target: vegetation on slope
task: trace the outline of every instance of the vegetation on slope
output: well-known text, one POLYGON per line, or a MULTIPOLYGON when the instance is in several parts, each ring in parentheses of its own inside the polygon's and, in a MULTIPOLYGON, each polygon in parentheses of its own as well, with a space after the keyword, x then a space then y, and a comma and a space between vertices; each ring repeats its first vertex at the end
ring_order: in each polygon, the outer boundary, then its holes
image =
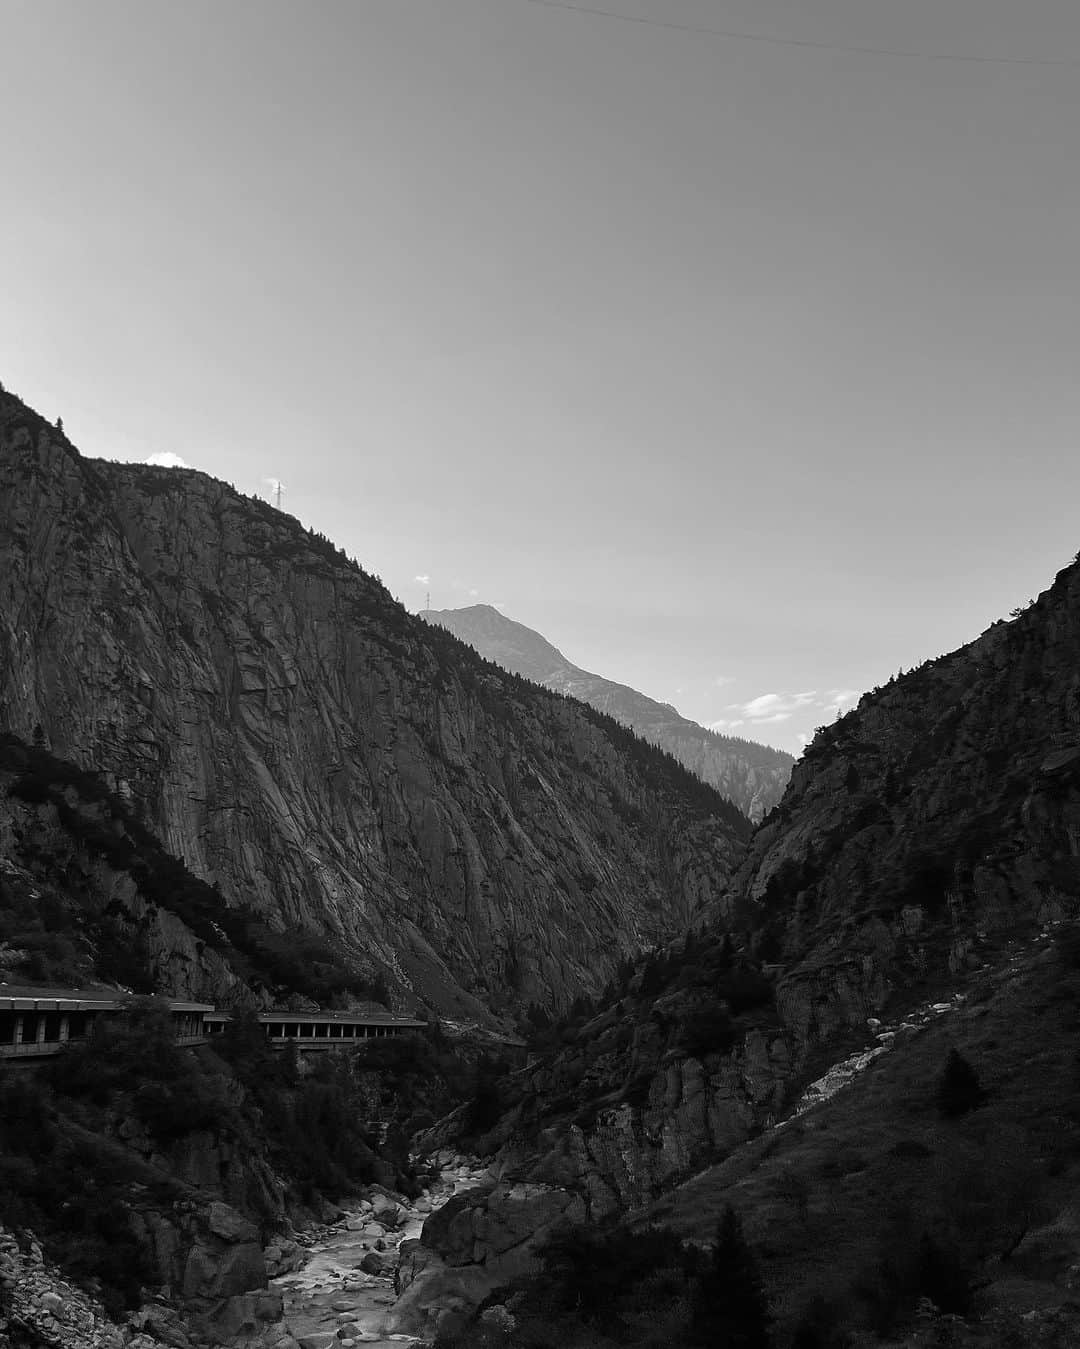
POLYGON ((909 1331, 924 1298, 942 1313, 968 1318, 956 1343, 1007 1344, 1028 1311, 1030 1336, 1014 1343, 1052 1343, 1058 1324, 1080 1331, 1080 1302, 1075 1302, 1073 1265, 1080 1257, 1080 1233, 1071 1212, 1080 1194, 1080 1068, 1075 1044, 1080 1022, 1080 928, 1066 924, 1057 939, 1033 951, 1020 947, 1012 965, 980 976, 961 1007, 911 1034, 824 1105, 751 1143, 660 1200, 650 1210, 649 1221, 669 1223, 683 1239, 707 1240, 716 1211, 730 1203, 741 1213, 759 1258, 778 1325, 776 1344, 835 1346, 882 1343, 909 1331))
POLYGON ((636 1233, 624 1226, 572 1231, 551 1241, 543 1253, 543 1270, 538 1276, 520 1279, 510 1291, 499 1293, 498 1308, 472 1326, 439 1334, 435 1349, 546 1349, 555 1343, 566 1349, 618 1349, 621 1345, 645 1349, 769 1349, 769 1314, 758 1263, 743 1234, 741 1220, 730 1207, 720 1216, 711 1252, 681 1239, 669 1229, 652 1227, 636 1233))
POLYGON ((644 1108, 661 1065, 691 1055, 709 1069, 717 1069, 724 1056, 738 1050, 750 1030, 777 1027, 774 984, 748 954, 735 948, 729 934, 690 933, 680 942, 633 961, 624 961, 615 979, 597 1000, 579 998, 565 1017, 553 1022, 534 1006, 521 1026, 531 1052, 530 1068, 511 1076, 496 1074, 481 1107, 486 1128, 477 1128, 475 1113, 464 1121, 472 1144, 487 1149, 504 1142, 532 1145, 547 1131, 571 1125, 590 1130, 602 1111, 625 1105, 644 1108))
MULTIPOLYGON (((747 1142, 693 1157, 685 1177, 646 1214, 684 1239, 709 1243, 718 1212, 733 1205, 760 1260, 774 1318, 775 1348, 888 1344, 1073 1344, 1080 1333, 1080 1232, 1072 1209, 1080 1190, 1080 1088, 1075 1047, 1080 1005, 1075 918, 1080 897, 1080 723, 1075 669, 1080 643, 1080 570, 1073 566, 1030 608, 961 651, 897 679, 818 735, 781 807, 758 829, 738 883, 736 947, 762 961, 777 1000, 760 1012, 789 1050, 786 1100, 851 1050, 873 1046, 873 1020, 964 990, 968 1002, 922 1031, 907 1031, 853 1086, 810 1113, 747 1142), (1064 920, 1060 942, 1040 947, 1040 931, 1064 920)), ((700 988, 703 1037, 688 1035, 681 949, 674 947, 659 978, 635 976, 600 1013, 539 1033, 557 1040, 536 1108, 546 1150, 585 1160, 590 1184, 616 1164, 639 1176, 661 1125, 677 1145, 702 1136, 697 1118, 739 1083, 710 1077, 709 1056, 732 1046, 715 970, 700 988), (706 1085, 685 1118, 649 1113, 663 1091, 679 1106, 679 1074, 706 1085), (626 1064, 642 1069, 638 1094, 627 1093, 626 1064), (636 1120, 606 1115, 616 1103, 635 1107, 636 1120), (679 1031, 665 1038, 673 1004, 679 1031)), ((507 1088, 504 1118, 490 1136, 520 1144, 528 1118, 507 1088)), ((551 1171, 556 1184, 579 1184, 580 1173, 551 1171)))
MULTIPOLYGON (((451 1107, 470 1081, 468 1069, 439 1038, 410 1037, 359 1048, 354 1055, 320 1054, 302 1074, 294 1053, 274 1051, 253 1016, 238 1016, 210 1049, 177 1048, 169 1015, 150 999, 133 999, 126 1014, 104 1019, 88 1042, 69 1045, 60 1056, 36 1066, 0 1063, 0 1225, 31 1230, 49 1257, 100 1295, 113 1310, 139 1303, 142 1287, 163 1282, 150 1251, 135 1226, 138 1215, 153 1211, 167 1222, 204 1196, 185 1175, 187 1157, 227 1155, 234 1189, 222 1195, 268 1234, 364 1183, 380 1183, 414 1195, 421 1188, 406 1145, 414 1120, 451 1107), (381 1143, 374 1119, 392 1126, 381 1143)), ((205 1167, 197 1167, 198 1185, 205 1186, 205 1167)))
POLYGON ((0 965, 18 978, 74 986, 96 977, 147 994, 156 988, 146 943, 146 918, 135 920, 119 898, 104 899, 98 892, 89 864, 80 868, 78 858, 103 863, 111 872, 128 877, 151 912, 158 908, 178 918, 204 947, 216 953, 252 990, 272 1002, 299 996, 327 1006, 341 1005, 350 998, 387 999, 385 979, 362 974, 339 947, 309 931, 274 932, 263 917, 245 906, 228 908, 219 889, 194 876, 139 820, 135 810, 100 778, 8 733, 0 735, 0 782, 7 781, 7 796, 31 806, 48 808, 76 855, 61 857, 53 840, 36 842, 30 830, 13 853, 33 876, 33 884, 14 867, 0 877, 0 965))
POLYGON ((664 1348, 678 1344, 777 1349, 868 1349, 873 1346, 1065 1349, 1080 1337, 1080 1068, 1075 1044, 1080 1021, 1080 925, 1066 924, 1036 949, 1019 944, 1006 966, 980 975, 956 1009, 909 1033, 829 1101, 752 1141, 656 1201, 632 1223, 577 1229, 548 1246, 543 1271, 492 1294, 490 1305, 503 1308, 444 1338, 448 1349, 538 1349, 556 1342, 567 1349, 664 1348))

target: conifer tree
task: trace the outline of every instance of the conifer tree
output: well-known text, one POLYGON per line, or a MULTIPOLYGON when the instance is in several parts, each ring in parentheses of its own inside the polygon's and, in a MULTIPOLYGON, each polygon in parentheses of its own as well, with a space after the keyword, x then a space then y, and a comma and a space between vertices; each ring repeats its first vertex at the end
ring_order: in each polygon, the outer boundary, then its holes
POLYGON ((740 1218, 730 1206, 725 1209, 718 1226, 716 1242, 710 1262, 700 1280, 694 1296, 690 1332, 687 1343, 705 1349, 769 1349, 771 1341, 769 1331, 770 1316, 761 1276, 756 1259, 744 1236, 740 1218))
POLYGON ((944 1118, 955 1118, 976 1108, 983 1103, 985 1095, 974 1067, 953 1047, 949 1052, 938 1086, 936 1099, 939 1112, 944 1118))

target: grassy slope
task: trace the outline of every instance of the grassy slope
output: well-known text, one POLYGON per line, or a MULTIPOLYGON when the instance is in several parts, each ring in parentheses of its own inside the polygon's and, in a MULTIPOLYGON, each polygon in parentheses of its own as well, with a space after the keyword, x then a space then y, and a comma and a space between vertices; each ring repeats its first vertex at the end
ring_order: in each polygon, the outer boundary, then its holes
MULTIPOLYGON (((712 1240, 718 1211, 730 1203, 743 1216, 748 1236, 758 1249, 780 1323, 779 1344, 816 1295, 834 1304, 833 1322, 877 1331, 871 1343, 903 1323, 912 1308, 901 1301, 891 1322, 881 1284, 895 1277, 925 1230, 962 1262, 977 1289, 971 1311, 976 1343, 1000 1343, 1004 1332, 996 1308, 1046 1309, 1071 1303, 1068 1269, 1080 1258, 1080 1222, 1072 1214, 1080 1192, 1080 1084, 1076 1035, 1080 1025, 1080 982, 1072 928, 1063 936, 1017 955, 1009 965, 975 980, 964 1006, 913 1033, 834 1098, 778 1131, 767 1134, 659 1200, 646 1216, 696 1241, 712 1240), (982 1106, 956 1119, 942 1119, 934 1099, 946 1056, 954 1045, 976 1069, 988 1096, 982 1106), (1000 1259, 1026 1231, 1014 1254, 1000 1259)), ((1079 1303, 1073 1332, 1080 1338, 1079 1303)))

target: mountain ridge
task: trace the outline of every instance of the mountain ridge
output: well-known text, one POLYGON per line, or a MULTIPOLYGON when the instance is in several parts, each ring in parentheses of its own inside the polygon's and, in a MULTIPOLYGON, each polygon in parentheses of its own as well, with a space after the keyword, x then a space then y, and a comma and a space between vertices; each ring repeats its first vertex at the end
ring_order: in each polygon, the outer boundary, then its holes
POLYGON ((328 932, 371 978, 383 971, 398 992, 465 1021, 535 1003, 554 1008, 601 986, 619 959, 681 931, 722 900, 748 831, 735 810, 677 764, 613 721, 496 668, 444 632, 408 615, 378 582, 326 540, 268 505, 196 471, 85 460, 59 431, 6 392, 0 395, 0 728, 43 741, 61 757, 102 773, 119 796, 138 804, 166 848, 234 905, 250 905, 277 928, 328 932))
POLYGON ((758 822, 780 800, 795 758, 787 752, 749 740, 720 734, 681 715, 673 706, 651 698, 628 685, 597 675, 574 664, 546 637, 489 605, 480 604, 457 609, 422 611, 419 616, 454 633, 488 659, 535 682, 604 711, 677 758, 686 767, 732 800, 752 822, 758 822))
POLYGON ((1075 1308, 1061 1273, 1080 1259, 1072 1208, 1077 1190, 1075 1045, 1080 932, 1080 554, 1027 609, 956 650, 891 680, 818 734, 796 766, 784 798, 756 830, 734 883, 734 909, 724 919, 623 971, 601 1002, 553 1028, 530 1066, 503 1084, 483 1147, 496 1149, 516 1189, 463 1198, 452 1228, 433 1226, 431 1245, 448 1266, 470 1267, 461 1233, 488 1240, 487 1274, 497 1268, 499 1226, 551 1236, 553 1212, 561 1225, 658 1219, 702 1241, 726 1204, 740 1210, 761 1246, 766 1279, 784 1320, 784 1345, 802 1317, 825 1316, 816 1345, 878 1344, 874 1329, 900 1330, 934 1289, 919 1262, 925 1241, 957 1272, 953 1310, 976 1308, 979 1289, 995 1286, 986 1325, 962 1326, 957 1343, 997 1345, 998 1315, 1018 1308, 1017 1326, 1048 1309, 1066 1318, 1064 1339, 1016 1338, 1012 1343, 1071 1343, 1075 1308), (960 1044, 984 1083, 958 1122, 935 1104, 951 1048, 960 1044), (796 1118, 803 1092, 845 1064, 858 1064, 850 1091, 796 1118), (987 1129, 1013 1130, 1007 1152, 986 1169, 982 1160, 987 1129), (870 1100, 890 1111, 888 1131, 875 1126, 870 1100), (1014 1282, 1019 1267, 1035 1275, 1033 1286, 1014 1282), (822 1249, 843 1258, 823 1268, 822 1249), (873 1199, 862 1202, 864 1171, 873 1199), (831 1305, 814 1308, 823 1289, 831 1305))

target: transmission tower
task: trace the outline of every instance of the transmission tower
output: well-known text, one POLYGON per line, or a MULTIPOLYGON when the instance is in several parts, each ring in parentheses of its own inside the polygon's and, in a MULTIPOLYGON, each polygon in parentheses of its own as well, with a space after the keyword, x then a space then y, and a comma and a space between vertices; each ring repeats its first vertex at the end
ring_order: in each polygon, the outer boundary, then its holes
POLYGON ((276 480, 274 491, 275 501, 275 508, 280 511, 282 502, 283 484, 280 480, 276 480))

